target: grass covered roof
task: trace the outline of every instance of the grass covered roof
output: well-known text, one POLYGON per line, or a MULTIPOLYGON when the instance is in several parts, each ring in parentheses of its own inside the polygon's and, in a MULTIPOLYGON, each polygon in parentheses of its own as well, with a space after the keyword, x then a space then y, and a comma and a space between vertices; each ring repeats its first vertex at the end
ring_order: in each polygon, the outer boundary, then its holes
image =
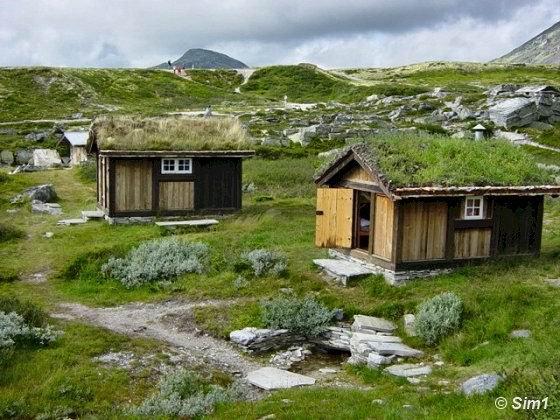
MULTIPOLYGON (((381 177, 391 188, 408 187, 453 187, 488 186, 524 186, 557 184, 550 172, 539 167, 533 157, 523 150, 504 140, 496 140, 478 141, 415 133, 385 133, 348 147, 338 157, 348 153, 352 149, 370 168, 375 168, 381 177)), ((326 173, 337 158, 320 169, 316 175, 317 180, 326 173)))
POLYGON ((246 150, 251 148, 252 144, 246 132, 237 120, 229 118, 193 118, 177 117, 155 118, 123 117, 105 117, 96 119, 92 125, 91 135, 89 141, 96 142, 98 150, 137 151, 185 151, 230 150, 246 150))

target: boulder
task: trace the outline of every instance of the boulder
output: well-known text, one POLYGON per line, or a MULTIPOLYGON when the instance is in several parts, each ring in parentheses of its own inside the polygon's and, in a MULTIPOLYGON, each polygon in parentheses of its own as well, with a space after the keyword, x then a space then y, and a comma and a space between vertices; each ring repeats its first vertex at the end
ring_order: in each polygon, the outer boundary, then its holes
POLYGON ((391 364, 395 356, 383 356, 378 354, 378 353, 373 352, 368 355, 367 359, 367 363, 368 367, 373 368, 377 368, 383 365, 387 365, 391 364))
POLYGON ((404 328, 406 333, 410 336, 416 336, 416 333, 414 327, 415 319, 415 315, 413 314, 406 314, 403 316, 404 328))
POLYGON ((45 132, 32 132, 26 135, 25 139, 32 142, 39 142, 44 140, 48 138, 51 132, 47 131, 43 131, 45 132))
POLYGON ((33 165, 37 167, 42 167, 46 168, 61 164, 61 158, 59 154, 56 150, 50 149, 35 149, 33 152, 33 165))
POLYGON ((471 378, 462 383, 461 389, 464 394, 468 396, 479 394, 483 394, 494 390, 502 379, 500 375, 494 374, 483 374, 471 378))
POLYGON ((269 390, 290 388, 300 386, 311 385, 315 384, 315 379, 310 377, 275 368, 271 367, 265 367, 249 373, 246 378, 248 382, 262 389, 269 390))
POLYGON ((297 133, 287 136, 292 142, 301 144, 302 146, 306 146, 310 142, 311 138, 315 136, 316 134, 317 125, 301 128, 297 133))
POLYGON ((20 149, 16 151, 15 156, 15 160, 16 164, 20 165, 24 165, 29 164, 33 157, 33 153, 27 150, 20 149))
POLYGON ((400 364, 387 367, 384 371, 392 375, 402 377, 412 377, 423 376, 431 374, 432 370, 430 366, 419 364, 400 364))
POLYGON ((41 185, 29 188, 23 191, 23 193, 19 194, 12 198, 11 202, 12 204, 19 203, 23 202, 28 197, 31 201, 35 201, 45 203, 54 201, 58 198, 55 190, 51 183, 41 185))
POLYGON ((0 152, 0 159, 1 163, 8 165, 12 165, 14 162, 14 157, 13 153, 9 150, 4 150, 0 152))
POLYGON ((498 126, 506 128, 518 127, 522 127, 530 124, 538 119, 538 111, 537 106, 530 98, 511 98, 499 102, 489 108, 489 119, 498 126))

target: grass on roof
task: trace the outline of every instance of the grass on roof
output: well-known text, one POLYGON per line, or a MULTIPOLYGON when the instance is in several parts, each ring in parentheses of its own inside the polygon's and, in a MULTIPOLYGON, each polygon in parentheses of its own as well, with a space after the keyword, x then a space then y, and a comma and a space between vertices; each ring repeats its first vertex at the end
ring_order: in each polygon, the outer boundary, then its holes
POLYGON ((99 149, 104 150, 172 150, 176 151, 191 150, 244 150, 251 149, 252 144, 244 129, 237 120, 228 118, 173 118, 145 119, 134 117, 116 117, 112 118, 102 118, 95 121, 93 126, 99 149))
POLYGON ((502 140, 490 140, 480 141, 457 139, 435 135, 400 133, 390 133, 367 140, 371 151, 371 160, 376 161, 380 172, 386 175, 393 185, 398 187, 411 186, 511 186, 556 184, 548 171, 538 167, 535 158, 522 149, 502 140))

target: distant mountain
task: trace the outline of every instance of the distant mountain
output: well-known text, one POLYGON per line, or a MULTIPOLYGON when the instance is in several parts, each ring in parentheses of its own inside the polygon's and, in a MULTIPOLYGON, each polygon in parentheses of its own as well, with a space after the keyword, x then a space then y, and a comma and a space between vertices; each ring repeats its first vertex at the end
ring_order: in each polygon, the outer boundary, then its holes
POLYGON ((493 61, 497 63, 515 63, 538 64, 560 64, 560 22, 557 23, 509 53, 493 61))
MULTIPOLYGON (((215 69, 221 68, 224 69, 241 69, 250 68, 242 62, 223 54, 211 50, 201 49, 189 49, 185 54, 175 61, 171 62, 173 66, 180 66, 186 69, 194 68, 215 69)), ((168 68, 169 66, 167 62, 156 66, 156 68, 168 68)))

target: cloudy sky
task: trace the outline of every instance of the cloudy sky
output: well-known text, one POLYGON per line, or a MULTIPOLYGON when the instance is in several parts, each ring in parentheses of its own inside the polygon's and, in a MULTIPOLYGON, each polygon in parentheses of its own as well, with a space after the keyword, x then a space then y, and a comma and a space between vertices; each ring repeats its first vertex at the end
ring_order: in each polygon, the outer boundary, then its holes
POLYGON ((180 0, 0 0, 0 66, 31 65, 90 67, 146 67, 176 58, 189 48, 207 48, 226 53, 252 66, 309 62, 325 67, 391 66, 431 60, 486 61, 504 54, 560 20, 560 0, 180 0))

